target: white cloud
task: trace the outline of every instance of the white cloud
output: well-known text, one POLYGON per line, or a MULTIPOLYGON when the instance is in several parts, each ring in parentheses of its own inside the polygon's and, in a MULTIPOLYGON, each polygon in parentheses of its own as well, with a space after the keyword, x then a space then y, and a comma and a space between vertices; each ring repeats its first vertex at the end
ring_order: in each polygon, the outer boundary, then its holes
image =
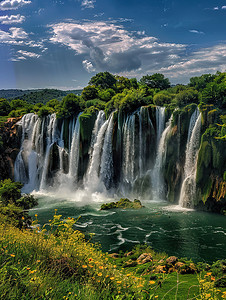
POLYGON ((0 16, 0 23, 3 24, 19 24, 25 21, 25 17, 19 14, 15 15, 10 15, 0 16))
POLYGON ((42 50, 42 52, 46 51, 47 49, 44 45, 45 40, 41 41, 35 41, 29 38, 29 37, 28 33, 21 28, 15 27, 10 27, 8 31, 6 31, 0 30, 0 43, 18 46, 16 45, 27 46, 33 48, 38 48, 42 50))
POLYGON ((84 8, 94 8, 94 3, 97 1, 95 0, 82 0, 81 6, 84 8))
POLYGON ((19 8, 25 5, 33 3, 31 1, 27 0, 5 0, 0 2, 0 10, 14 10, 19 8))
POLYGON ((226 6, 222 6, 222 9, 226 9, 226 6))
POLYGON ((204 32, 196 30, 189 30, 189 32, 197 34, 204 34, 204 32))
POLYGON ((89 60, 84 60, 82 63, 84 68, 90 73, 95 71, 95 69, 92 63, 93 62, 87 61, 89 60))
POLYGON ((10 27, 8 32, 6 31, 0 30, 0 43, 10 44, 12 45, 16 45, 23 44, 24 40, 27 40, 28 36, 28 35, 22 28, 12 27, 10 27))
POLYGON ((24 56, 24 57, 31 58, 38 58, 42 55, 36 54, 37 53, 21 50, 17 51, 17 53, 18 53, 24 56))
POLYGON ((184 77, 190 78, 192 76, 201 74, 206 73, 214 73, 217 71, 224 71, 225 73, 226 67, 226 45, 216 45, 216 46, 205 48, 195 51, 189 56, 185 58, 179 58, 177 64, 171 64, 170 66, 161 68, 159 71, 173 78, 177 78, 184 77))
POLYGON ((122 24, 117 24, 117 22, 113 20, 114 21, 95 21, 73 22, 63 22, 50 25, 53 34, 49 41, 54 43, 58 43, 67 47, 75 52, 75 54, 84 56, 83 63, 84 68, 88 71, 95 69, 96 70, 106 70, 117 73, 125 71, 129 72, 133 70, 138 70, 141 66, 145 67, 147 66, 156 67, 165 66, 167 63, 175 61, 175 57, 186 50, 186 45, 171 43, 160 43, 157 38, 145 35, 145 32, 130 32, 124 28, 122 24))

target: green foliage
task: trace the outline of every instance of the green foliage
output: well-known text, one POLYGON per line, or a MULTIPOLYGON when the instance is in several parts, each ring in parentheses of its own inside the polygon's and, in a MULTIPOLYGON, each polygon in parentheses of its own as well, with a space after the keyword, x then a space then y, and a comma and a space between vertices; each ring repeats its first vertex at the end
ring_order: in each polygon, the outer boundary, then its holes
POLYGON ((7 116, 11 110, 11 107, 9 103, 6 99, 1 98, 0 101, 0 116, 7 116))
POLYGON ((98 89, 93 85, 88 85, 88 86, 84 88, 81 95, 84 100, 86 101, 90 100, 95 99, 98 97, 98 89))
POLYGON ((57 113, 57 117, 60 118, 68 118, 77 114, 81 111, 81 105, 79 97, 74 94, 69 94, 65 97, 64 97, 62 101, 58 112, 57 113))
POLYGON ((98 109, 103 110, 105 108, 105 104, 107 104, 103 101, 98 99, 92 99, 94 100, 90 100, 86 101, 85 106, 86 104, 86 108, 88 108, 92 106, 98 109))
POLYGON ((177 104, 179 107, 187 105, 193 103, 198 103, 198 92, 192 89, 187 89, 180 92, 176 95, 175 100, 177 104))
POLYGON ((16 206, 20 207, 26 210, 29 209, 33 208, 34 206, 38 205, 38 201, 37 200, 34 196, 29 194, 24 194, 26 195, 22 195, 22 197, 16 200, 16 206))
POLYGON ((14 182, 10 179, 6 179, 2 181, 0 181, 0 201, 5 205, 6 205, 10 202, 11 202, 15 204, 17 200, 21 197, 21 189, 23 185, 19 182, 14 182))
POLYGON ((194 77, 190 78, 190 81, 189 86, 192 87, 198 91, 202 90, 206 87, 208 83, 213 82, 213 81, 216 76, 211 74, 204 74, 198 77, 194 77))
POLYGON ((147 105, 151 103, 152 103, 152 96, 151 98, 145 97, 143 89, 136 90, 132 89, 128 90, 124 90, 124 92, 119 94, 117 94, 111 99, 114 101, 114 105, 116 109, 123 112, 130 113, 134 111, 138 108, 143 105, 147 105))
POLYGON ((109 88, 110 89, 100 90, 99 89, 98 96, 102 101, 106 102, 110 101, 115 94, 115 91, 114 90, 109 88))
POLYGON ((43 117, 50 115, 48 114, 52 114, 54 111, 54 109, 50 107, 46 106, 42 106, 38 111, 37 113, 40 118, 45 118, 43 117))
POLYGON ((46 104, 46 106, 51 108, 56 109, 59 107, 60 103, 61 102, 57 99, 51 99, 53 100, 49 100, 46 104))
POLYGON ((170 83, 168 78, 165 78, 163 74, 157 73, 156 73, 152 75, 147 75, 142 77, 140 81, 141 86, 142 85, 146 85, 151 88, 163 90, 168 88, 170 87, 170 83))
POLYGON ((101 72, 99 73, 98 73, 90 79, 89 84, 89 85, 93 85, 102 89, 114 88, 114 86, 116 82, 116 78, 111 73, 107 72, 101 72))
POLYGON ((6 206, 10 204, 12 204, 23 209, 29 209, 37 205, 38 204, 36 199, 31 195, 25 194, 27 195, 21 195, 21 189, 23 185, 19 182, 14 182, 10 179, 6 179, 1 181, 0 182, 0 201, 2 205, 6 206))
POLYGON ((161 92, 160 92, 154 95, 153 100, 154 104, 158 106, 164 106, 166 104, 170 104, 173 98, 172 94, 170 94, 165 91, 161 92))
POLYGON ((12 100, 10 103, 11 108, 12 110, 16 110, 27 107, 28 105, 28 103, 26 101, 18 99, 14 99, 16 100, 12 100))
POLYGON ((133 82, 133 83, 137 89, 138 83, 137 86, 135 80, 131 82, 128 78, 121 76, 115 76, 116 80, 117 80, 115 84, 115 86, 118 93, 123 92, 124 89, 129 89, 133 87, 132 85, 132 82, 133 82))

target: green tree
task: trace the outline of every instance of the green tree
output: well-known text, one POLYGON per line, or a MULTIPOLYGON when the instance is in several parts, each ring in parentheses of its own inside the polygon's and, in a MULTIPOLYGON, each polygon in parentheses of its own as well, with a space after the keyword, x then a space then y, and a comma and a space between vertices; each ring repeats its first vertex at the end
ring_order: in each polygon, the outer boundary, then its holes
POLYGON ((184 90, 177 94, 175 98, 175 100, 178 106, 184 106, 193 103, 198 103, 199 101, 199 95, 197 91, 190 88, 191 89, 184 90))
POLYGON ((107 102, 110 101, 115 94, 115 91, 114 90, 109 88, 109 89, 104 90, 100 90, 98 93, 98 97, 103 101, 107 102))
POLYGON ((162 105, 167 104, 171 103, 172 99, 172 95, 166 93, 162 93, 161 92, 157 93, 155 96, 154 94, 153 100, 154 104, 160 106, 164 106, 162 105))
POLYGON ((84 88, 81 95, 84 100, 86 101, 96 99, 98 96, 98 89, 93 85, 88 85, 88 86, 84 88))
POLYGON ((146 85, 151 88, 154 88, 162 90, 166 89, 170 87, 170 84, 169 79, 164 77, 164 75, 159 73, 156 73, 152 75, 147 75, 142 77, 140 81, 141 86, 142 85, 146 85))
POLYGON ((57 114, 57 117, 63 117, 67 118, 77 114, 81 111, 80 102, 80 98, 74 94, 69 94, 65 97, 64 97, 61 103, 61 106, 57 114))
POLYGON ((115 76, 108 72, 101 72, 99 73, 98 73, 94 76, 93 76, 89 82, 89 85, 93 85, 100 88, 101 89, 113 88, 116 82, 115 76))
POLYGON ((202 91, 201 97, 203 102, 207 104, 213 104, 216 106, 220 108, 226 108, 226 82, 222 82, 218 84, 217 82, 212 82, 208 84, 207 84, 206 88, 202 91))
POLYGON ((54 109, 60 105, 60 101, 56 99, 51 99, 53 100, 49 100, 46 104, 47 108, 48 107, 54 108, 54 109))
POLYGON ((116 81, 117 80, 115 84, 116 88, 118 92, 122 92, 125 89, 129 89, 133 86, 132 85, 129 79, 125 77, 121 76, 115 76, 116 81))
POLYGON ((10 104, 12 110, 17 110, 22 108, 26 108, 28 105, 28 103, 26 101, 18 99, 15 99, 11 101, 10 104))
POLYGON ((6 205, 10 202, 14 203, 15 204, 17 200, 21 198, 21 189, 23 185, 19 182, 14 182, 10 179, 6 179, 2 181, 0 181, 0 201, 5 205, 6 205))
POLYGON ((11 107, 9 103, 6 99, 2 98, 0 100, 0 116, 7 116, 11 110, 11 107))
POLYGON ((195 89, 199 91, 203 89, 207 86, 207 84, 213 81, 216 76, 211 74, 203 74, 203 75, 195 77, 190 78, 190 81, 189 86, 194 88, 195 89))

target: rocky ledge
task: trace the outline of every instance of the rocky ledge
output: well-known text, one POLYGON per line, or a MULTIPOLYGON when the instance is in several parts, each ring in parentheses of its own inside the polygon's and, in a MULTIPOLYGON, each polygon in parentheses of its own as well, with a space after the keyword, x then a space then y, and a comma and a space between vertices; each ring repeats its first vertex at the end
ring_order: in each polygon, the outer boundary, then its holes
POLYGON ((140 200, 134 199, 134 201, 132 201, 126 198, 121 198, 120 200, 116 202, 112 202, 104 204, 101 205, 101 210, 106 210, 119 208, 124 209, 140 209, 144 207, 142 205, 140 200))

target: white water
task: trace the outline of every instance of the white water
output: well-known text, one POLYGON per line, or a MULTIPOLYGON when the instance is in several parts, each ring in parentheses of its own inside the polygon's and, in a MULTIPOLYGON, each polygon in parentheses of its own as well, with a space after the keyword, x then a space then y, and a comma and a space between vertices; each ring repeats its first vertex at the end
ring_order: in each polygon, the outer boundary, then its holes
POLYGON ((186 148, 186 154, 184 170, 184 178, 181 189, 179 201, 179 205, 182 207, 193 208, 193 202, 196 196, 196 176, 197 160, 200 141, 201 125, 201 115, 197 108, 196 111, 192 114, 189 127, 188 134, 188 138, 186 148))
MULTIPOLYGON (((163 177, 163 169, 166 163, 166 158, 168 139, 171 128, 172 115, 165 128, 165 108, 156 107, 156 129, 153 125, 148 107, 142 107, 130 115, 119 115, 116 123, 112 114, 106 121, 104 112, 99 110, 92 132, 91 140, 85 167, 79 163, 84 163, 81 154, 82 145, 80 139, 80 129, 79 116, 68 120, 58 121, 54 114, 43 119, 39 119, 35 114, 29 114, 24 116, 20 123, 22 130, 22 139, 21 148, 15 163, 15 179, 24 183, 23 192, 30 192, 34 190, 44 193, 53 193, 86 200, 90 198, 94 200, 100 197, 104 198, 116 194, 127 197, 144 197, 150 200, 158 201, 166 198, 166 190, 163 177), (117 136, 112 135, 117 130, 117 136), (113 147, 117 152, 113 154, 113 147)), ((200 135, 201 117, 197 109, 191 118, 188 133, 184 171, 184 178, 181 190, 180 205, 184 207, 192 207, 191 203, 195 193, 195 184, 196 164, 200 135)), ((181 139, 179 134, 176 139, 181 139)), ((179 150, 175 155, 179 156, 179 150)))
POLYGON ((112 137, 113 117, 113 113, 109 119, 104 122, 104 115, 102 111, 100 111, 94 126, 93 135, 92 133, 93 149, 90 158, 88 170, 86 175, 85 184, 85 189, 91 192, 106 192, 105 184, 106 182, 107 189, 110 182, 113 168, 112 151, 112 137))
POLYGON ((153 169, 151 173, 151 178, 152 182, 153 192, 154 199, 164 199, 165 197, 165 189, 164 182, 162 174, 162 168, 165 162, 165 159, 167 147, 167 138, 169 133, 171 129, 172 115, 171 117, 166 125, 166 127, 162 133, 161 136, 158 146, 155 164, 153 169))

